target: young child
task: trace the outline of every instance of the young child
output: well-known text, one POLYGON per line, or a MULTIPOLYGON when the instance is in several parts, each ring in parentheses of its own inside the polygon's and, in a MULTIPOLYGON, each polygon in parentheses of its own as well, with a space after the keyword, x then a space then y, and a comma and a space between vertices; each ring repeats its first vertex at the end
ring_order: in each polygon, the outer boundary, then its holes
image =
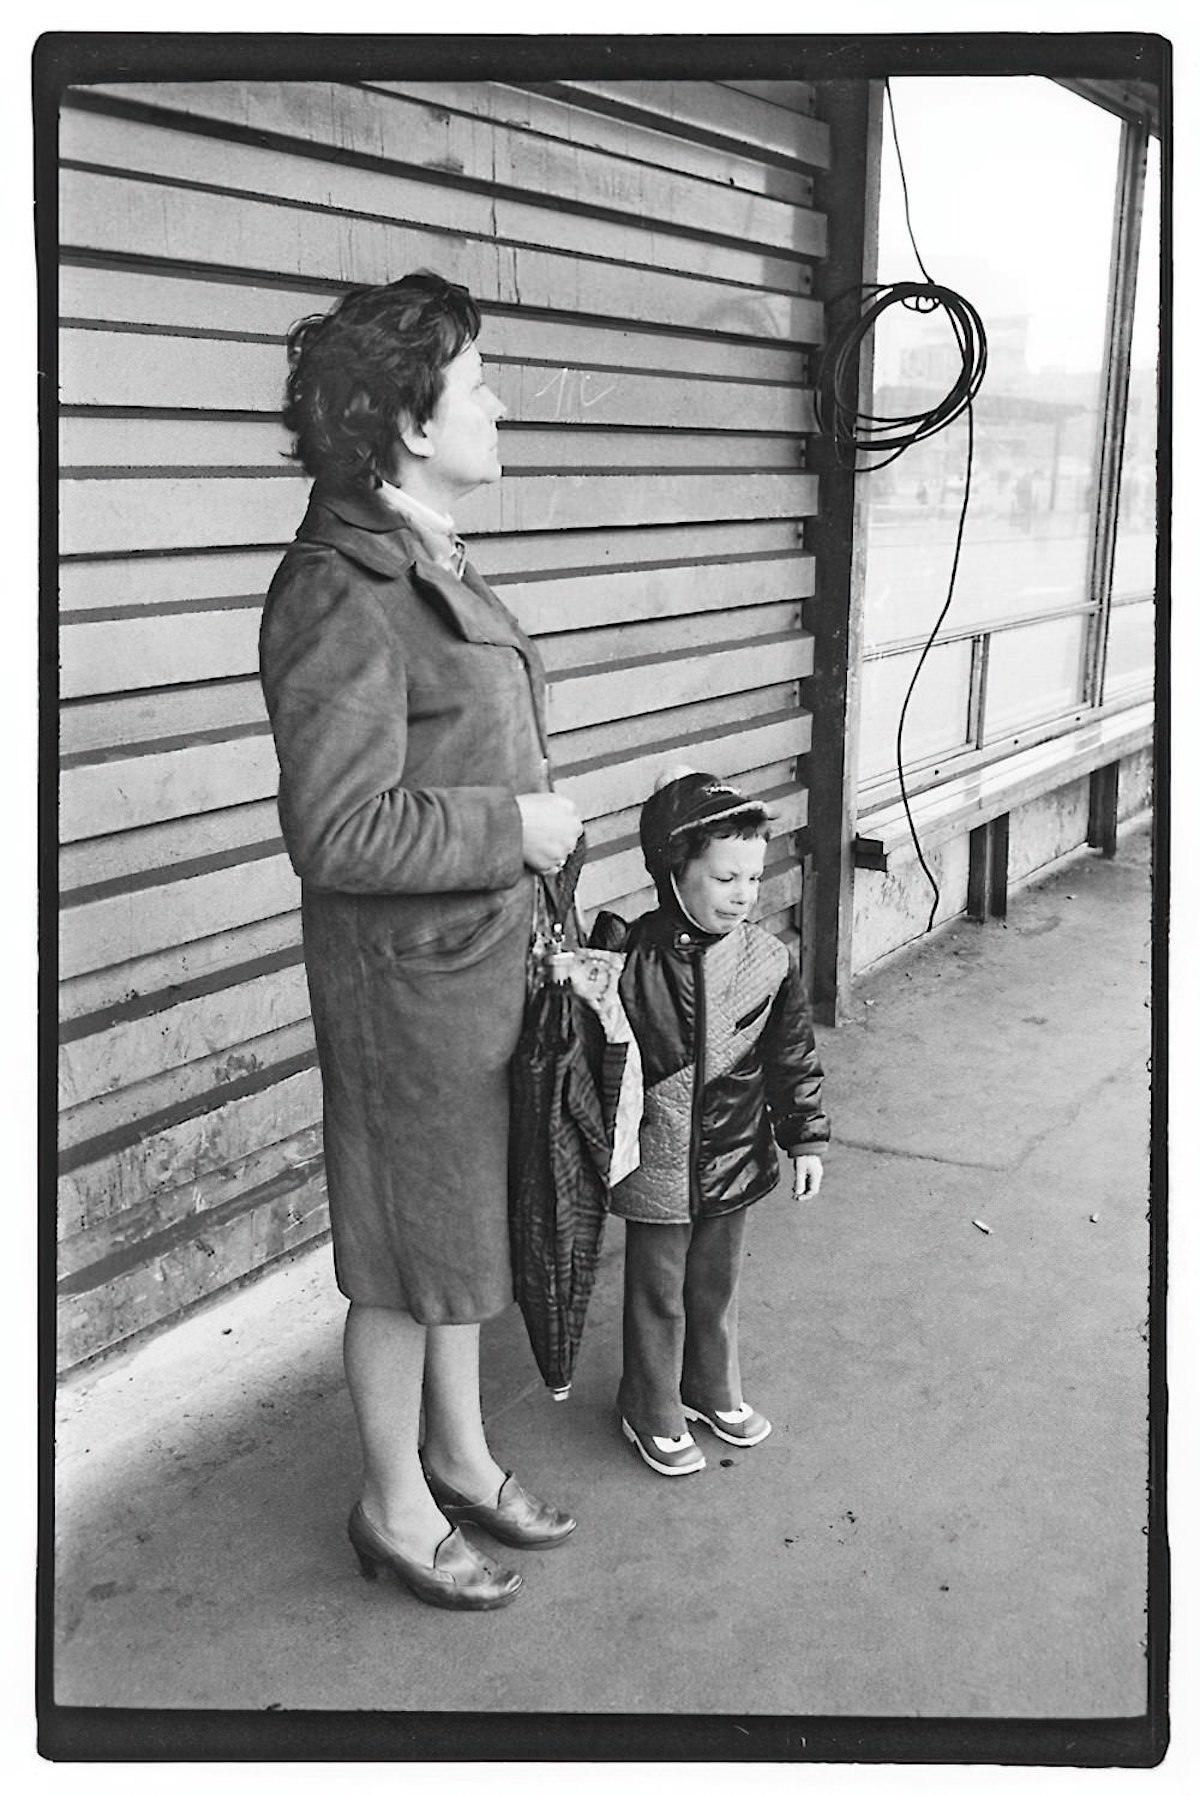
POLYGON ((660 907, 638 918, 621 941, 619 920, 605 912, 592 941, 627 952, 619 991, 642 1056, 645 1093, 640 1166, 612 1190, 612 1210, 626 1220, 623 1369, 618 1398, 623 1433, 652 1470, 671 1477, 699 1471, 707 1463, 686 1424, 701 1421, 722 1441, 745 1448, 764 1440, 772 1425, 744 1400, 738 1361, 737 1300, 747 1210, 780 1180, 776 1144, 793 1158, 795 1198, 815 1196, 822 1180, 821 1148, 830 1134, 821 1099, 822 1072, 797 972, 783 943, 750 921, 762 875, 770 830, 767 809, 714 776, 691 771, 668 775, 641 810, 641 847, 660 907))

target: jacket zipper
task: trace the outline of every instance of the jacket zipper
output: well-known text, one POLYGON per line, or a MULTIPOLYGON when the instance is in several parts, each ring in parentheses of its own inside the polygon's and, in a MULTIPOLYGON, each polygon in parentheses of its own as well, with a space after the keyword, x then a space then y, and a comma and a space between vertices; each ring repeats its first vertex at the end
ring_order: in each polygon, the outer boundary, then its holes
POLYGON ((706 1024, 706 1000, 703 950, 697 947, 695 955, 695 1068, 689 1151, 689 1209, 692 1216, 699 1216, 701 1209, 699 1167, 704 1089, 704 1071, 706 1024))

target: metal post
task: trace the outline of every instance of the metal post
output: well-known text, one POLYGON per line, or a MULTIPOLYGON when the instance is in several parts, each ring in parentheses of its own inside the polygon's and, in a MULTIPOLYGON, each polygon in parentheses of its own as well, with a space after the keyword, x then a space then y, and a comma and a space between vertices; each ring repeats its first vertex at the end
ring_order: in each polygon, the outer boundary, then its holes
POLYGON ((1104 385, 1098 429, 1098 466, 1086 588, 1096 607, 1091 620, 1083 673, 1083 703, 1094 706, 1102 702, 1117 525, 1117 512, 1128 394, 1133 320, 1149 132, 1145 122, 1125 121, 1122 131, 1114 212, 1104 356, 1104 385))

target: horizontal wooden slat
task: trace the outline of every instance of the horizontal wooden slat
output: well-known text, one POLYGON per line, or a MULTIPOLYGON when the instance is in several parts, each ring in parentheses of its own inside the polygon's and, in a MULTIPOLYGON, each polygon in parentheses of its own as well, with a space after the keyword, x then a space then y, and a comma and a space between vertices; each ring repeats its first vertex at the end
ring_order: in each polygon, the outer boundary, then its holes
MULTIPOLYGON (((803 448, 792 439, 812 426, 811 401, 802 389, 783 389, 768 418, 759 407, 759 389, 732 389, 725 383, 656 382, 653 377, 636 378, 643 394, 633 396, 620 422, 609 422, 603 414, 630 376, 594 375, 595 388, 584 388, 571 372, 578 416, 556 419, 554 394, 541 389, 565 383, 540 369, 533 372, 548 420, 540 428, 518 400, 501 426, 501 454, 506 473, 552 468, 588 470, 749 467, 795 468, 802 465, 803 448), (716 396, 710 410, 697 404, 698 388, 706 384, 716 396)), ((290 455, 291 439, 278 419, 90 414, 62 416, 59 429, 60 465, 67 474, 98 469, 192 469, 276 468, 290 455)), ((188 364, 185 338, 159 339, 176 347, 181 365, 188 364)), ((493 382, 503 397, 504 381, 493 382)), ((764 389, 769 401, 776 390, 764 389)))
POLYGON ((79 1167, 59 1178, 59 1210, 62 1232, 68 1235, 168 1192, 181 1191, 236 1164, 267 1142, 281 1141, 312 1126, 321 1114, 321 1086, 316 1067, 310 1067, 221 1106, 186 1118, 150 1136, 79 1167))
MULTIPOLYGON (((712 612, 721 638, 707 645, 698 637, 696 616, 657 625, 629 625, 565 640, 570 648, 550 687, 550 727, 583 727, 601 717, 619 717, 631 709, 651 709, 756 682, 764 667, 777 679, 802 676, 810 664, 810 642, 801 630, 779 629, 793 607, 786 605, 740 612, 712 612), (668 630, 676 640, 667 648, 660 630, 668 630), (620 683, 621 699, 611 696, 613 681, 620 683), (574 656, 585 657, 583 666, 570 665, 574 656), (743 622, 736 635, 731 626, 736 619, 743 622)), ((62 838, 69 842, 274 796, 278 783, 278 765, 271 737, 238 735, 221 742, 196 742, 120 760, 99 760, 63 770, 59 784, 62 838)))
MULTIPOLYGON (((586 576, 573 580, 518 583, 502 588, 504 598, 524 626, 542 637, 541 650, 548 669, 665 649, 688 617, 799 603, 811 569, 798 563, 761 562, 586 576), (621 633, 637 632, 625 648, 621 633)), ((256 605, 223 610, 149 614, 65 626, 60 636, 60 676, 63 695, 73 698, 255 674, 261 609, 256 605)), ((96 775, 65 781, 64 840, 101 832, 86 827, 96 789, 96 775)), ((222 786, 223 796, 197 808, 207 809, 262 795, 252 776, 251 786, 239 796, 236 785, 222 786)), ((782 627, 770 614, 734 626, 731 637, 756 628, 767 634, 782 627)), ((141 824, 182 813, 174 809, 137 815, 141 824)), ((129 819, 106 827, 133 827, 133 812, 129 819)))
MULTIPOLYGON (((257 431, 249 421, 159 423, 142 419, 63 420, 62 459, 66 466, 120 461, 129 453, 139 461, 277 461, 291 440, 277 419, 287 370, 283 342, 238 341, 228 337, 67 328, 59 336, 60 399, 63 405, 268 414, 271 428, 257 431)), ((777 384, 749 374, 710 376, 670 368, 662 372, 609 366, 594 361, 500 360, 490 356, 491 330, 480 338, 490 382, 515 421, 570 424, 806 433, 815 428, 811 391, 799 385, 799 358, 778 373, 792 384, 777 384)), ((547 359, 554 346, 549 342, 539 346, 547 359)), ((505 431, 517 443, 522 433, 505 431)))
MULTIPOLYGON (((816 428, 811 391, 797 385, 783 386, 675 375, 658 375, 564 365, 551 367, 504 363, 493 365, 491 383, 515 420, 531 423, 541 420, 592 425, 635 425, 641 430, 670 428, 689 431, 810 433, 816 428)), ((506 454, 509 438, 520 459, 528 456, 525 432, 502 428, 506 454)), ((603 458, 614 439, 601 439, 597 446, 603 458)), ((752 443, 747 445, 746 461, 755 460, 752 443)), ((648 455, 642 465, 652 465, 648 455)))
POLYGON ((256 1200, 250 1193, 208 1216, 196 1218, 182 1239, 169 1239, 162 1252, 148 1254, 140 1264, 108 1275, 97 1287, 66 1291, 58 1304, 58 1364, 67 1368, 181 1311, 246 1274, 321 1236, 329 1226, 323 1176, 301 1169, 282 1176, 256 1200))
POLYGON ((308 1015, 308 998, 303 965, 293 965, 129 1022, 120 1023, 62 1043, 58 1053, 58 1092, 60 1107, 78 1105, 121 1088, 156 1079, 173 1068, 210 1057, 301 1020, 308 1015))
POLYGON ((236 1160, 226 1161, 214 1172, 142 1199, 131 1207, 108 1216, 92 1216, 84 1224, 66 1229, 66 1205, 60 1205, 57 1263, 59 1277, 70 1277, 141 1242, 147 1242, 186 1218, 212 1210, 292 1169, 303 1168, 319 1173, 322 1159, 322 1130, 319 1122, 315 1122, 279 1141, 269 1140, 236 1160))
POLYGON ((80 700, 64 705, 60 723, 60 742, 63 755, 90 754, 127 745, 170 741, 208 731, 247 732, 266 727, 268 723, 261 686, 257 677, 225 680, 216 683, 153 689, 117 697, 80 700))
POLYGON ((643 802, 652 791, 655 779, 670 764, 681 763, 728 778, 788 755, 798 757, 808 752, 811 741, 811 718, 803 712, 789 711, 750 725, 737 724, 690 744, 686 752, 666 752, 660 745, 649 753, 615 756, 581 766, 557 782, 559 789, 573 798, 588 819, 643 802))
POLYGON ((824 123, 736 89, 730 84, 658 80, 650 81, 574 81, 553 83, 552 92, 579 100, 591 96, 630 111, 635 110, 764 151, 821 168, 829 167, 829 131, 824 123))
MULTIPOLYGON (((60 150, 64 171, 76 167, 151 176, 154 184, 176 181, 356 218, 403 220, 407 228, 426 228, 500 246, 522 245, 732 283, 793 291, 807 291, 811 279, 791 257, 824 255, 825 219, 807 208, 789 207, 694 183, 695 232, 721 230, 739 245, 677 230, 636 208, 619 220, 575 212, 568 205, 537 205, 508 197, 501 187, 475 191, 374 168, 313 159, 247 144, 67 110, 62 114, 60 150), (738 232, 730 202, 757 231, 738 232)), ((64 241, 76 242, 71 213, 63 206, 64 241)))
POLYGON ((225 741, 190 744, 168 752, 143 754, 129 760, 96 762, 64 770, 60 783, 60 829, 64 841, 96 836, 273 795, 278 785, 278 764, 270 735, 238 736, 225 741))
POLYGON ((691 759, 694 744, 702 744, 713 735, 734 727, 754 727, 783 709, 799 707, 799 683, 784 681, 692 700, 662 713, 655 712, 603 720, 580 728, 569 728, 556 734, 552 744, 554 765, 563 779, 571 775, 580 767, 601 759, 661 748, 672 759, 691 759))
MULTIPOLYGON (((599 627, 807 597, 813 590, 813 557, 799 553, 786 557, 704 561, 614 571, 602 568, 571 575, 497 583, 497 590, 528 632, 537 636, 574 629, 599 627)), ((68 698, 251 673, 257 669, 258 601, 234 608, 160 612, 132 609, 120 618, 89 622, 87 611, 76 612, 60 638, 60 688, 68 698)))
POLYGON ((415 267, 434 266, 447 278, 465 283, 481 300, 511 305, 805 343, 819 342, 822 325, 820 304, 797 294, 658 269, 583 258, 570 252, 474 240, 455 231, 413 228, 403 223, 179 187, 67 168, 63 171, 60 193, 61 240, 75 252, 118 253, 166 262, 178 261, 294 277, 303 269, 310 279, 373 283, 393 280, 415 267))
POLYGON ((542 637, 541 645, 544 659, 554 682, 583 667, 597 668, 618 663, 628 665, 638 659, 654 660, 663 655, 683 656, 702 651, 710 638, 718 638, 724 647, 786 633, 801 626, 801 610, 797 601, 784 602, 621 624, 594 630, 569 632, 542 637))
MULTIPOLYGON (((816 511, 817 477, 791 473, 696 474, 671 472, 652 480, 640 475, 545 474, 509 480, 471 495, 463 504, 460 521, 468 530, 540 530, 762 516, 801 518, 816 511)), ((195 548, 207 542, 229 545, 290 541, 303 512, 307 492, 298 475, 274 478, 138 479, 66 480, 62 486, 60 537, 65 553, 195 548)))
MULTIPOLYGON (((534 585, 551 575, 610 575, 673 566, 701 571, 708 566, 752 557, 795 556, 798 565, 812 565, 798 550, 799 526, 792 520, 752 519, 676 526, 632 527, 609 531, 583 530, 566 535, 533 531, 511 539, 472 531, 469 550, 474 565, 505 595, 514 580, 534 585)), ((65 562, 59 574, 63 615, 95 610, 222 602, 231 598, 260 600, 265 595, 285 544, 258 551, 226 550, 65 562)), ((78 707, 67 707, 68 719, 78 707)))
POLYGON ((451 112, 523 127, 563 143, 597 149, 631 160, 799 204, 811 203, 812 178, 794 169, 763 163, 734 145, 695 142, 671 131, 611 118, 602 113, 526 89, 489 82, 382 82, 373 83, 379 90, 406 96, 451 112))
POLYGON ((578 728, 587 723, 653 711, 658 712, 715 694, 803 676, 811 671, 813 646, 809 633, 797 629, 794 633, 733 646, 711 645, 701 654, 683 660, 675 656, 623 666, 574 670, 562 676, 550 689, 548 711, 552 728, 578 728))
MULTIPOLYGON (((60 690, 65 699, 248 674, 256 670, 261 607, 255 606, 204 612, 179 613, 65 626, 60 636, 60 690)), ((66 840, 94 831, 65 829, 66 840)), ((221 802, 238 802, 235 795, 221 802)))
POLYGON ((87 1101, 60 1110, 58 1125, 59 1153, 90 1157, 91 1147, 121 1132, 142 1127, 148 1118, 220 1101, 233 1082, 283 1066, 313 1052, 313 1029, 304 1004, 302 1019, 274 1029, 265 1029, 230 1047, 187 1061, 132 1084, 121 1083, 87 1101))
POLYGON ((115 879, 135 879, 140 875, 266 843, 278 835, 278 814, 273 798, 123 831, 85 841, 63 844, 59 854, 59 891, 68 899, 77 890, 115 879))
MULTIPOLYGON (((823 232, 806 209, 710 179, 703 180, 622 154, 602 154, 580 143, 513 128, 494 118, 489 122, 389 92, 326 83, 156 83, 152 91, 132 86, 88 90, 151 102, 183 120, 199 118, 338 151, 339 164, 323 163, 317 194, 329 203, 343 203, 342 191, 353 194, 354 209, 384 211, 424 222, 439 222, 435 187, 428 211, 413 211, 410 181, 385 205, 377 192, 386 177, 360 167, 346 169, 339 159, 358 156, 465 181, 494 189, 617 213, 623 220, 704 232, 743 242, 823 254, 823 232)), ((276 167, 288 166, 278 152, 207 140, 203 157, 183 132, 179 151, 161 151, 162 129, 67 110, 61 121, 61 155, 91 163, 171 173, 198 166, 206 179, 260 193, 284 191, 276 167)), ((311 178, 307 193, 298 182, 291 197, 313 198, 311 178)), ((495 229, 508 236, 499 206, 495 229)), ((591 253, 607 253, 602 241, 591 253)))
POLYGON ((278 854, 181 880, 120 893, 64 911, 60 920, 60 970, 64 978, 106 967, 117 966, 149 953, 297 909, 300 886, 284 854, 278 854))
MULTIPOLYGON (((117 760, 146 752, 144 746, 209 729, 243 733, 268 728, 259 680, 227 680, 210 687, 160 689, 123 698, 101 699, 68 707, 63 717, 63 745, 87 753, 104 747, 117 760)), ((609 747, 637 743, 642 725, 637 717, 622 718, 614 727, 602 718, 591 724, 575 718, 568 702, 552 722, 555 764, 575 759, 582 752, 607 752, 609 747), (595 739, 598 725, 601 737, 616 729, 616 743, 585 749, 580 746, 582 738, 595 739)), ((797 677, 782 667, 758 701, 744 694, 744 702, 766 712, 779 703, 771 687, 797 677)), ((739 695, 714 692, 710 698, 713 705, 730 704, 739 695)), ((691 727, 682 713, 672 712, 672 724, 683 730, 691 727)), ((705 694, 700 692, 695 701, 703 714, 705 694)))
POLYGON ((470 537, 471 557, 477 567, 503 591, 504 583, 515 578, 543 575, 565 569, 575 573, 602 573, 649 566, 719 562, 745 556, 798 553, 801 529, 795 519, 767 517, 728 519, 718 517, 681 526, 644 524, 612 530, 584 529, 565 535, 540 532, 507 537, 472 531, 470 537))
POLYGON ((89 1022, 102 1012, 135 1004, 161 1002, 179 989, 206 980, 228 980, 232 973, 257 959, 288 950, 301 941, 301 923, 298 905, 293 909, 258 921, 171 944, 165 948, 63 979, 59 987, 59 1017, 66 1025, 89 1022))
MULTIPOLYGON (((266 345, 283 371, 282 344, 290 326, 304 316, 328 311, 345 281, 332 288, 278 282, 259 284, 251 277, 202 278, 186 269, 80 265, 66 259, 59 275, 60 310, 63 320, 145 327, 132 333, 146 338, 173 331, 196 337, 234 342, 256 338, 266 345)), ((613 369, 768 384, 802 382, 805 356, 794 342, 700 336, 672 328, 639 328, 616 321, 577 322, 569 317, 492 311, 486 305, 481 349, 492 368, 510 363, 558 369, 613 369)))
POLYGON ((624 624, 632 621, 721 610, 730 606, 766 604, 811 596, 814 577, 812 556, 797 553, 787 557, 732 561, 705 558, 679 565, 613 571, 604 569, 567 578, 498 583, 497 591, 531 634, 624 624))
POLYGON ((242 478, 64 480, 61 488, 60 537, 63 553, 136 551, 199 547, 208 542, 232 545, 289 541, 304 507, 304 488, 298 476, 254 480, 242 478))
POLYGON ((263 598, 282 552, 280 548, 252 551, 225 550, 181 555, 64 562, 60 570, 60 609, 65 616, 120 607, 179 605, 197 602, 219 603, 230 599, 263 598))

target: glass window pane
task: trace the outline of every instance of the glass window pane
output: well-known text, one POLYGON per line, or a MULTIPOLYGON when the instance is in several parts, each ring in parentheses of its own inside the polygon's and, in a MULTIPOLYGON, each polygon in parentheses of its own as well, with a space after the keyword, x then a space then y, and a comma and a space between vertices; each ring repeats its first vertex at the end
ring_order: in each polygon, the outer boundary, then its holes
POLYGON ((1105 702, 1150 695, 1153 686, 1155 629, 1153 600, 1138 604, 1115 606, 1110 615, 1103 697, 1105 702))
MULTIPOLYGON (((928 656, 910 702, 905 722, 904 741, 905 765, 922 763, 963 747, 967 740, 972 647, 970 641, 937 645, 928 656)), ((919 657, 916 651, 865 662, 862 668, 859 777, 863 783, 895 773, 896 733, 901 707, 919 657)))
POLYGON ((1118 506, 1112 595, 1153 595, 1155 582, 1155 531, 1158 317, 1160 154, 1156 138, 1149 143, 1134 315, 1130 378, 1118 506))
POLYGON ((1075 617, 992 634, 990 639, 985 702, 985 743, 1037 722, 1072 711, 1080 703, 1086 618, 1075 617))
MULTIPOLYGON (((975 455, 963 549, 947 630, 972 629, 1091 604, 1086 576, 1096 492, 1110 255, 1122 124, 1112 114, 1042 77, 907 77, 891 82, 916 245, 932 280, 960 292, 980 312, 988 338, 988 371, 975 406, 975 455)), ((868 652, 924 638, 945 601, 966 469, 966 419, 859 480, 864 507, 864 643, 868 652)), ((1041 630, 993 633, 988 741, 1051 720, 1080 705, 1086 617, 1077 616, 1041 630)), ((873 331, 875 416, 920 413, 942 400, 959 371, 959 353, 945 313, 920 314, 895 305, 873 331)), ((909 237, 891 129, 884 110, 877 281, 923 280, 909 237)), ((896 716, 906 681, 865 674, 859 779, 880 778, 895 756, 896 716)), ((958 690, 939 734, 925 716, 933 756, 966 741, 967 700, 958 690)))

